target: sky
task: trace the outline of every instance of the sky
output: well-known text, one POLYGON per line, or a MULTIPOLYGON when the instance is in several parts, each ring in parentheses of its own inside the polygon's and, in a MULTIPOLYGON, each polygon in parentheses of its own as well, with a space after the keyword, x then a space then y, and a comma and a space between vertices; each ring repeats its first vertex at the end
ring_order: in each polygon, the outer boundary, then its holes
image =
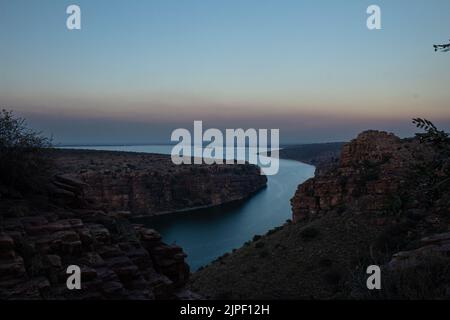
POLYGON ((442 0, 209 0, 0 0, 0 107, 14 110, 18 115, 26 117, 31 127, 53 136, 56 143, 71 144, 94 144, 161 143, 169 141, 171 132, 178 128, 192 129, 194 120, 202 120, 205 128, 251 128, 280 129, 281 143, 299 143, 349 140, 365 129, 389 130, 403 136, 411 135, 415 131, 410 119, 414 117, 426 117, 445 129, 450 129, 450 53, 435 53, 431 45, 450 42, 450 1, 442 0), (71 3, 81 7, 81 30, 67 30, 66 25, 66 9, 71 3), (381 8, 382 29, 369 31, 366 25, 368 6, 373 4, 381 8))

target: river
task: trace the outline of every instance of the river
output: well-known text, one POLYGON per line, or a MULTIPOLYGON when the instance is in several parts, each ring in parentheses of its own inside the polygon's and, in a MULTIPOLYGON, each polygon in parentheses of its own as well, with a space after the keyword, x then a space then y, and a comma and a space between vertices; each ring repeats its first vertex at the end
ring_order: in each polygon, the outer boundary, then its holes
MULTIPOLYGON (((178 244, 188 254, 187 261, 193 271, 209 263, 223 254, 241 246, 256 235, 261 235, 273 228, 282 225, 286 220, 291 219, 291 213, 290 200, 293 196, 299 184, 314 176, 315 167, 295 161, 287 160, 280 160, 278 174, 268 177, 268 186, 244 202, 215 208, 204 209, 143 219, 139 219, 138 222, 155 229, 162 235, 164 241, 169 244, 178 244)), ((87 149, 170 154, 172 146, 156 145, 149 146, 100 146, 78 147, 76 149, 87 149)))

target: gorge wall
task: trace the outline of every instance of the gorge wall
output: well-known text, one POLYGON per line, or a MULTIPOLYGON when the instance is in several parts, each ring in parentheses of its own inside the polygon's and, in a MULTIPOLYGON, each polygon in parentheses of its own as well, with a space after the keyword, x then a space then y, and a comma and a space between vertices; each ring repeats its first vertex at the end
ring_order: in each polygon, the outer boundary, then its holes
POLYGON ((370 211, 375 213, 389 210, 392 198, 398 195, 409 173, 410 166, 414 158, 412 154, 422 148, 416 140, 402 140, 394 135, 377 131, 366 131, 349 143, 343 146, 339 162, 335 167, 324 174, 311 179, 300 185, 292 201, 293 216, 294 222, 319 216, 331 210, 343 211, 349 209, 356 213, 370 211))
POLYGON ((54 156, 58 165, 55 187, 59 188, 62 195, 66 192, 71 192, 71 184, 82 188, 81 200, 86 201, 97 208, 110 211, 128 211, 134 216, 149 216, 220 205, 226 203, 243 200, 265 187, 267 182, 266 176, 260 174, 260 169, 253 165, 183 165, 177 166, 172 163, 169 156, 161 155, 116 152, 80 151, 57 151, 54 156))

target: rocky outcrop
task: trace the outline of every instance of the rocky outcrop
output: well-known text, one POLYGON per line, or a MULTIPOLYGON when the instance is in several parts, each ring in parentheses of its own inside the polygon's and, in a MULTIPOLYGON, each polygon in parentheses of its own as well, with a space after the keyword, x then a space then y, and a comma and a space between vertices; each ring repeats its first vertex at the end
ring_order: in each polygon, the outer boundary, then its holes
POLYGON ((99 209, 111 211, 130 211, 133 216, 149 216, 214 206, 245 199, 266 186, 267 178, 260 174, 260 169, 253 165, 215 165, 207 166, 185 165, 177 166, 172 163, 169 156, 160 155, 114 152, 80 151, 56 151, 54 155, 58 168, 54 183, 55 193, 67 202, 66 198, 76 196, 80 204, 87 202, 99 209))
POLYGON ((405 251, 400 252, 393 255, 392 260, 388 264, 388 268, 395 271, 400 270, 416 267, 428 262, 431 256, 437 256, 450 257, 450 232, 434 235, 421 239, 419 248, 413 250, 405 251))
POLYGON ((185 256, 181 248, 163 243, 159 234, 140 225, 133 225, 125 218, 123 213, 110 213, 93 210, 75 210, 59 209, 35 210, 26 203, 8 202, 1 202, 2 218, 0 237, 0 299, 174 299, 181 295, 185 298, 190 296, 183 287, 189 276, 189 268, 184 260, 185 256), (75 265, 81 268, 81 290, 69 290, 66 285, 68 275, 66 272, 69 265, 75 265))
POLYGON ((364 212, 382 213, 387 211, 394 210, 399 200, 397 196, 403 188, 413 160, 413 153, 420 147, 416 140, 402 140, 392 134, 376 131, 365 131, 354 140, 343 146, 339 164, 336 168, 326 174, 317 176, 300 185, 294 197, 291 201, 294 221, 309 219, 319 216, 331 210, 343 211, 347 209, 351 210, 355 213, 364 212))

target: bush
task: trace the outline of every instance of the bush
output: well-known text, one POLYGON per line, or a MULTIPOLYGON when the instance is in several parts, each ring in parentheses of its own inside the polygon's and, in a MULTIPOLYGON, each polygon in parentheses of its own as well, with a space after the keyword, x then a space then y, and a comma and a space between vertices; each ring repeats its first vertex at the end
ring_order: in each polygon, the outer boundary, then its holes
POLYGON ((49 148, 51 144, 49 139, 44 137, 39 133, 28 128, 23 118, 15 118, 11 111, 2 110, 0 113, 0 184, 8 188, 22 192, 34 191, 39 190, 42 186, 42 180, 46 175, 50 167, 48 157, 44 157, 44 149, 49 148))
POLYGON ((325 258, 323 258, 319 260, 319 266, 324 268, 328 268, 332 266, 333 265, 333 261, 331 259, 325 258))
POLYGON ((374 249, 378 251, 379 253, 384 254, 388 253, 389 254, 403 250, 408 249, 408 245, 411 241, 411 239, 408 239, 408 233, 416 227, 417 222, 412 220, 407 220, 391 225, 384 230, 375 240, 374 249))
POLYGON ((267 249, 265 249, 259 252, 259 256, 260 258, 264 258, 268 257, 270 253, 269 252, 267 249))
POLYGON ((265 243, 261 241, 259 241, 255 243, 255 248, 260 249, 258 248, 263 248, 265 245, 265 243))
POLYGON ((260 235, 256 235, 254 236, 252 241, 255 242, 261 239, 263 237, 260 235))
POLYGON ((309 241, 317 237, 319 233, 318 229, 317 229, 313 227, 308 227, 306 228, 300 232, 300 234, 301 238, 305 241, 309 241))

